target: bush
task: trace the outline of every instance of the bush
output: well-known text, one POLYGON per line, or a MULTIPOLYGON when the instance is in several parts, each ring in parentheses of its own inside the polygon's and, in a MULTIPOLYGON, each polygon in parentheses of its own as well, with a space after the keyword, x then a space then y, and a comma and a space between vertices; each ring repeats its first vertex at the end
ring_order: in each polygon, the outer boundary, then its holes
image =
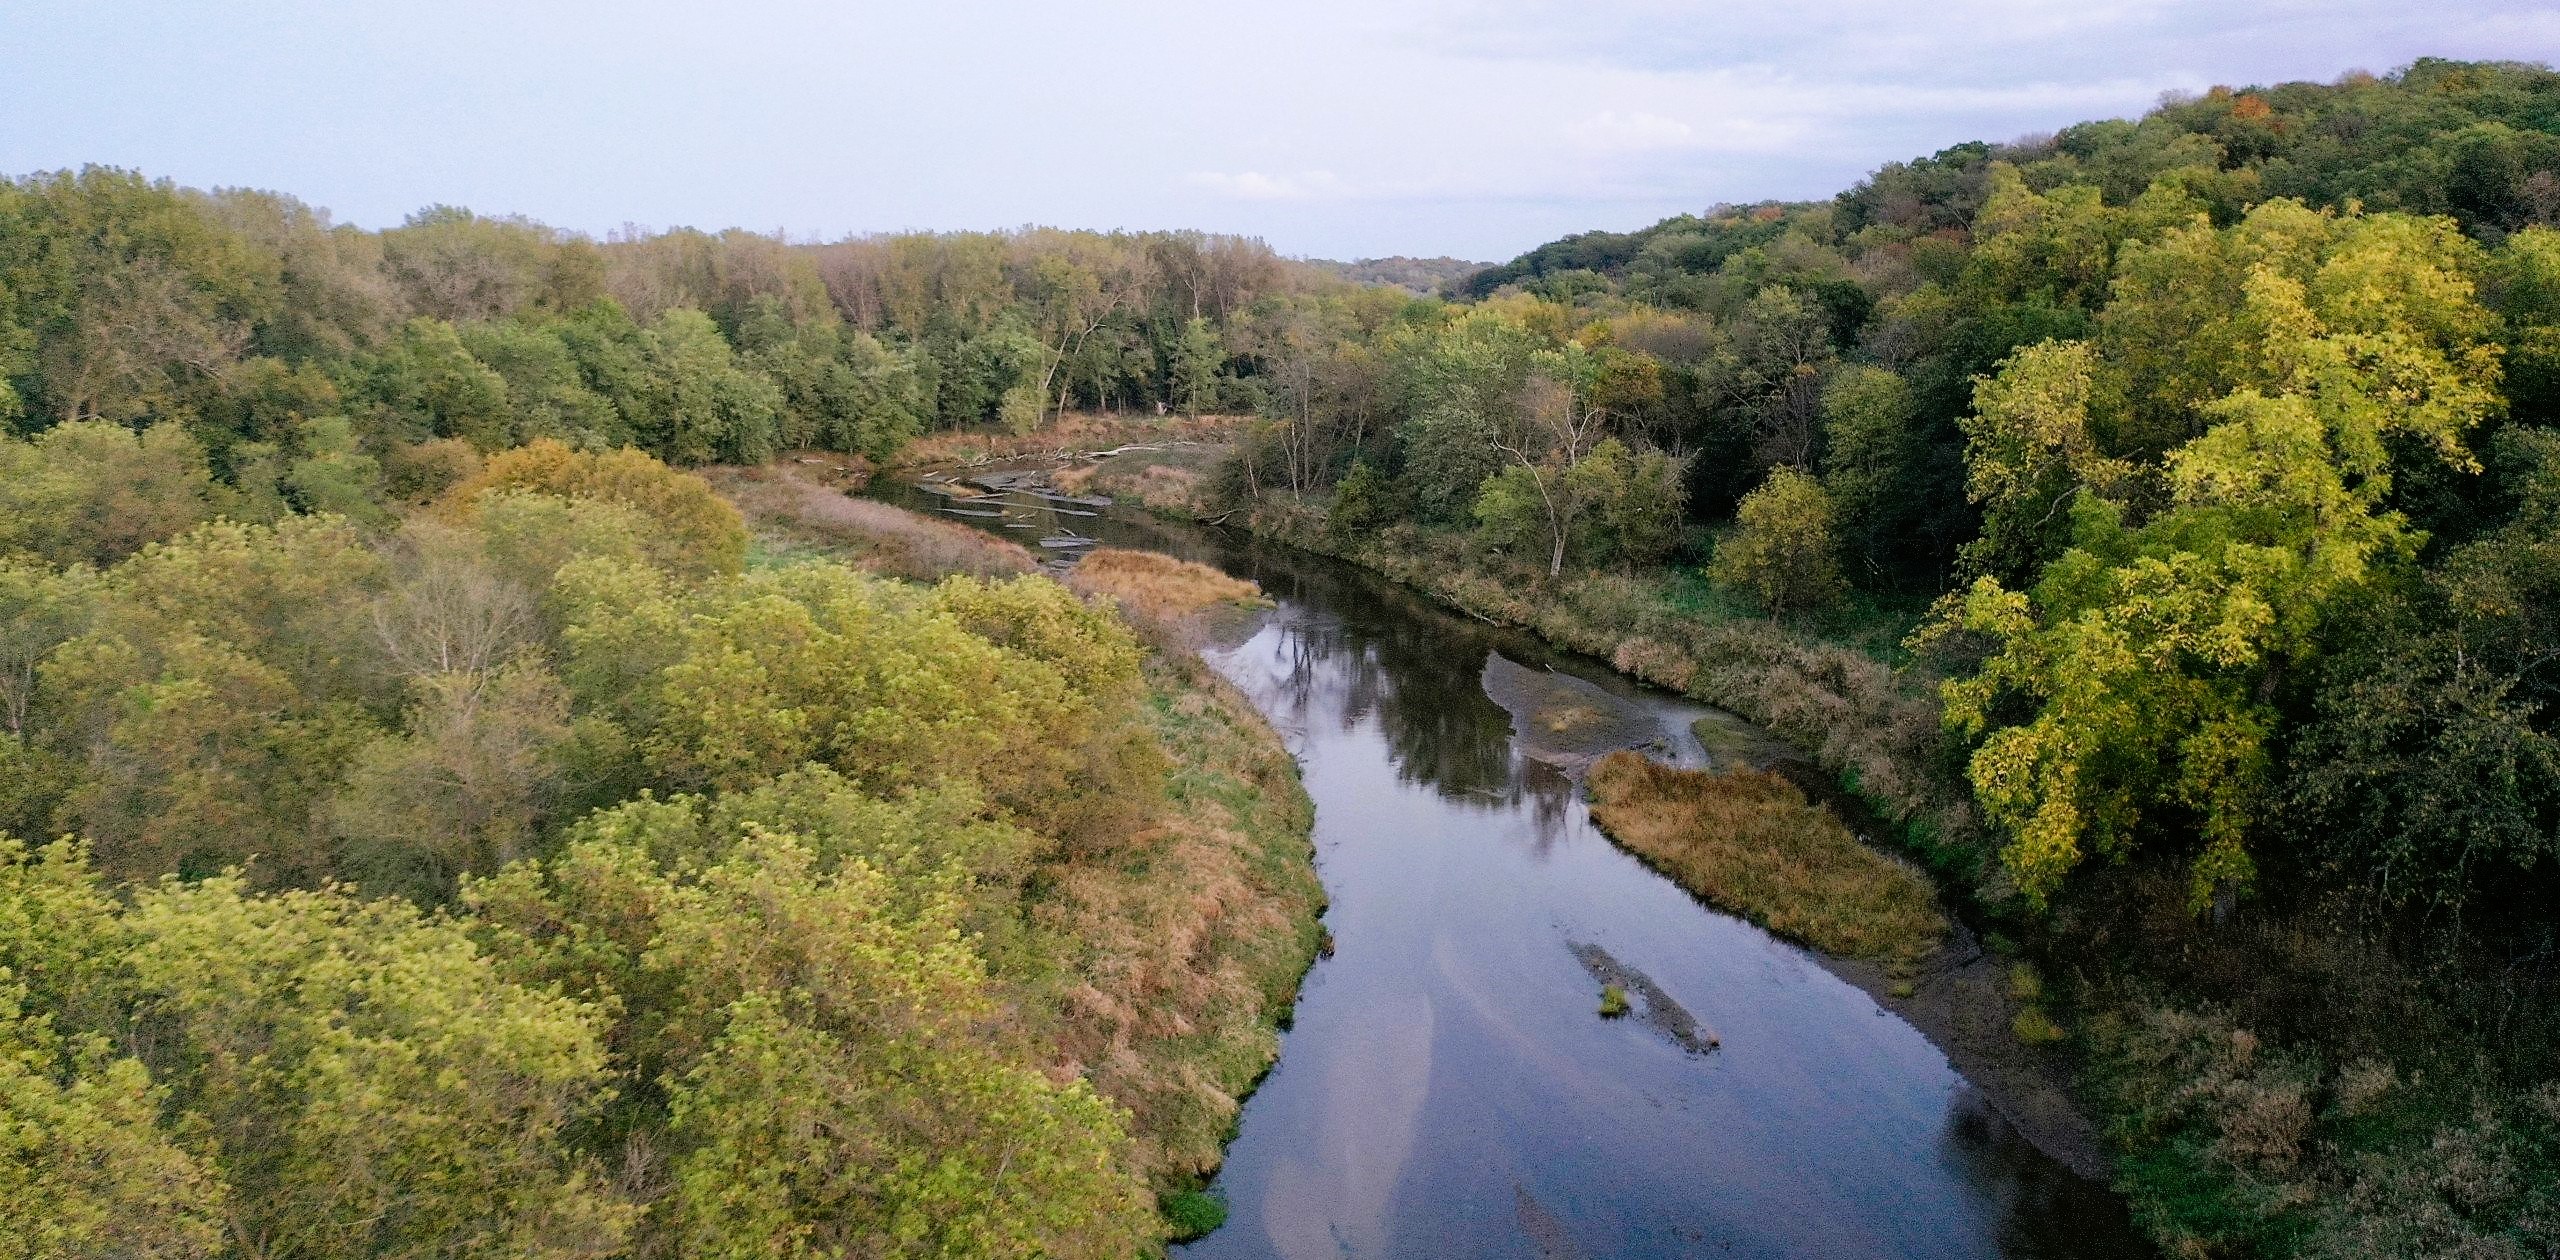
POLYGON ((2061 1040, 2068 1034, 2054 1020, 2038 1007, 2030 1005, 2021 1009, 2012 1020, 2012 1032, 2020 1042, 2032 1046, 2047 1045, 2061 1040))
POLYGON ((1618 984, 1606 984, 1601 991, 1598 1012, 1603 1018, 1618 1018, 1628 1014, 1630 1006, 1625 989, 1618 984))
POLYGON ((1789 466, 1774 469, 1765 483, 1743 499, 1737 511, 1738 529, 1718 546, 1709 571, 1717 582, 1752 593, 1773 615, 1820 610, 1836 606, 1847 592, 1838 561, 1833 508, 1830 497, 1817 480, 1789 466))
POLYGON ((1228 1213, 1227 1205, 1220 1199, 1203 1191, 1187 1190, 1166 1197, 1161 1206, 1172 1240, 1177 1243, 1195 1240, 1215 1231, 1225 1223, 1228 1213))

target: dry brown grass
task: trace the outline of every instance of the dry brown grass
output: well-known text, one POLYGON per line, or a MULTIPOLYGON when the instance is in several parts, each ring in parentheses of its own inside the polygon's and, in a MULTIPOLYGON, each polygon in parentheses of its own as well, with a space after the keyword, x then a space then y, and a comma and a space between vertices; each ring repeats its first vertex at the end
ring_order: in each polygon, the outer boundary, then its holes
POLYGON ((872 500, 854 497, 787 463, 754 468, 704 469, 704 477, 745 516, 761 540, 819 547, 870 572, 922 581, 958 574, 992 578, 1028 572, 1038 567, 1032 554, 1020 545, 956 523, 935 519, 872 500))
POLYGON ((1702 898, 1779 934, 1838 956, 1874 961, 1905 973, 1936 949, 1948 929, 1927 879, 1912 868, 1870 848, 1783 778, 1763 772, 1684 771, 1660 765, 1634 753, 1619 752, 1601 760, 1592 768, 1593 817, 1614 839, 1702 898))
POLYGON ((1174 762, 1164 798, 1126 845, 1053 866, 1033 920, 1065 946, 1056 1036, 1061 1074, 1082 1074, 1133 1115, 1134 1161, 1162 1189, 1215 1170, 1242 1097, 1278 1052, 1276 1026, 1317 950, 1322 893, 1313 873, 1309 806, 1279 741, 1241 697, 1192 661, 1158 656, 1149 662, 1151 728, 1174 762))
POLYGON ((1096 463, 1063 470, 1053 481, 1071 493, 1101 492, 1167 515, 1197 519, 1209 515, 1209 473, 1224 457, 1227 447, 1211 443, 1150 451, 1133 451, 1096 463))
POLYGON ((1105 488, 1134 499, 1149 510, 1186 515, 1199 515, 1207 510, 1206 479, 1196 470, 1165 463, 1150 463, 1127 477, 1102 479, 1105 488))
POLYGON ((1069 575, 1069 585, 1083 593, 1107 596, 1119 602, 1123 608, 1163 621, 1177 620, 1222 604, 1250 604, 1261 599, 1260 587, 1249 581, 1233 578, 1213 568, 1154 552, 1103 547, 1091 550, 1069 575))

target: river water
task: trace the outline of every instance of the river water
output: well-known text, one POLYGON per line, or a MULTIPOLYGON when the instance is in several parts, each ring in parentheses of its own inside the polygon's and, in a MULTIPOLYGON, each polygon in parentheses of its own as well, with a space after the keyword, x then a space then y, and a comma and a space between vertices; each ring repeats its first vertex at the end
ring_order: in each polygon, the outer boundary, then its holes
MULTIPOLYGON (((1027 542, 1065 530, 1183 556, 1259 582, 1276 607, 1224 635, 1204 653, 1278 728, 1304 771, 1336 953, 1311 971, 1276 1068, 1251 1098, 1214 1189, 1231 1207, 1226 1226, 1177 1252, 1188 1260, 1315 1260, 1320 1257, 2102 1257, 2143 1255, 2115 1198, 2050 1162, 2016 1134, 1922 1034, 1799 949, 1697 901, 1614 846, 1593 827, 1570 769, 1587 747, 1558 747, 1584 727, 1688 765, 1715 761, 1690 726, 1705 717, 1724 757, 1769 745, 1738 719, 1626 680, 1603 666, 1454 614, 1350 566, 1221 531, 1169 526, 1121 510, 1062 517, 1051 503, 1012 497, 997 517, 958 517, 1027 542), (1601 1019, 1594 958, 1636 982, 1636 1016, 1601 1019)), ((887 484, 879 495, 927 511, 941 501, 887 484)))

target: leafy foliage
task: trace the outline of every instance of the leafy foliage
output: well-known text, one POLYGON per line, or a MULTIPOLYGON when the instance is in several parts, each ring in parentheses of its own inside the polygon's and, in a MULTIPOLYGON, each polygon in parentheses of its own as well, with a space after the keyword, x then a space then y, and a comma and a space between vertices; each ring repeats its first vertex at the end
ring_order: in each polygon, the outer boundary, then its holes
POLYGON ((1834 531, 1834 511, 1828 494, 1817 480, 1793 468, 1783 466, 1773 471, 1765 484, 1741 502, 1736 532, 1719 545, 1710 571, 1718 582, 1749 591, 1772 613, 1788 613, 1820 609, 1839 601, 1843 590, 1834 531))
MULTIPOLYGON (((709 1254, 1129 1255, 1162 1233, 1129 1115, 1027 1030, 1071 1028, 1059 997, 1081 938, 1034 922, 1025 890, 1144 840, 1168 760, 1142 721, 1141 649, 1125 624, 1044 577, 907 586, 818 561, 743 572, 740 518, 701 482, 634 450, 594 453, 543 440, 486 457, 431 510, 378 534, 335 514, 200 525, 99 569, 24 556, 3 561, 7 804, 15 819, 85 833, 92 847, 0 848, 0 1180, 13 1192, 70 1199, 22 1232, 43 1254, 600 1256, 669 1248, 709 1254)), ((1257 991, 1217 1012, 1220 1046, 1266 1046, 1257 991)))
MULTIPOLYGON (((1942 627, 1989 637, 1999 648, 1978 674, 1946 685, 1949 722, 1983 741, 1969 768, 1979 799, 2011 839, 2004 858, 2025 894, 2041 902, 2087 849, 2121 856, 2153 808, 2183 810, 2201 839, 2192 895, 2200 905, 2219 883, 2246 883, 2254 869, 2245 846, 2271 791, 2270 741, 2280 720, 2269 695, 2288 665, 2317 655, 2323 620, 2382 564, 2409 559, 2418 539, 2385 501, 2392 472, 2386 439, 2404 434, 2437 456, 2467 461, 2459 441, 2494 405, 2494 351, 2480 342, 2489 322, 2469 293, 2473 253, 2444 226, 2397 219, 2316 219, 2279 202, 2256 211, 2235 235, 2289 233, 2300 248, 2284 265, 2255 264, 2231 319, 2249 327, 2256 356, 2239 387, 2205 407, 2206 428, 2160 469, 2168 501, 2139 527, 2126 523, 2127 505, 2083 486, 2073 513, 2073 547, 2046 567, 2030 598, 1986 575, 1948 604, 1942 627), (1999 704, 2013 694, 2032 698, 2037 712, 2026 722, 1998 722, 1999 704)), ((2086 350, 2023 354, 1984 388, 1988 416, 2015 415, 2006 444, 1976 441, 1975 493, 2005 506, 2032 477, 2088 476, 2086 350), (2043 392, 2042 376, 2059 368, 2060 393, 2043 392), (2038 451, 2055 470, 2034 475, 2038 451)))

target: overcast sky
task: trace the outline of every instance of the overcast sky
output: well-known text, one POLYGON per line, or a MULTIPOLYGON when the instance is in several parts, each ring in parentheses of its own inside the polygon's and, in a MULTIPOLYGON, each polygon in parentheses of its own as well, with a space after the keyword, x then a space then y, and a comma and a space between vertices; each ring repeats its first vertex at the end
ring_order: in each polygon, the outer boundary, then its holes
POLYGON ((0 0, 0 172, 106 162, 198 184, 279 188, 370 227, 439 201, 601 233, 625 224, 783 229, 798 237, 905 228, 1188 226, 1257 234, 1287 254, 1338 257, 1407 254, 1499 259, 1571 230, 1632 227, 1718 202, 1828 195, 1884 161, 2146 110, 2164 91, 2387 71, 2422 55, 2560 61, 2560 6, 2525 0, 1900 0, 1263 0, 793 2, 274 0, 0 0))

